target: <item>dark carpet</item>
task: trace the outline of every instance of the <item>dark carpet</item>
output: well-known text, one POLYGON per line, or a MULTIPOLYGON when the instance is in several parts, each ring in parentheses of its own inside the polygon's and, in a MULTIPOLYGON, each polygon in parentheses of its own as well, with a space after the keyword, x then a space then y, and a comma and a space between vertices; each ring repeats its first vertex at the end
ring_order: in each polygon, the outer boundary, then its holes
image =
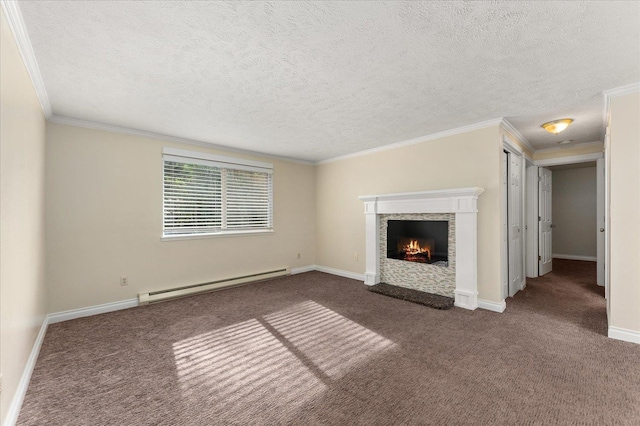
POLYGON ((423 305, 438 309, 448 309, 454 306, 454 299, 452 298, 430 293, 383 283, 381 283, 368 287, 368 290, 372 292, 406 301, 423 305))
POLYGON ((594 263, 558 260, 552 274, 529 281, 526 289, 507 301, 507 310, 501 314, 483 310, 469 311, 462 309, 438 310, 372 293, 359 281, 313 272, 153 305, 50 325, 18 421, 18 425, 107 425, 332 424, 387 425, 437 424, 541 424, 640 425, 640 345, 608 339, 603 289, 595 285, 594 263))

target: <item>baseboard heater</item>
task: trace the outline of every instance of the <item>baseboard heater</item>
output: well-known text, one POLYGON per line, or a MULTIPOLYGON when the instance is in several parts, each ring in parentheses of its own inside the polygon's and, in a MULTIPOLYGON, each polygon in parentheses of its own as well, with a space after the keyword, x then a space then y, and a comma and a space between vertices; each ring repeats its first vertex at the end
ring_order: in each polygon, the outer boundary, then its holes
POLYGON ((290 267, 253 274, 198 284, 191 285, 144 293, 139 293, 139 305, 143 305, 191 295, 236 286, 282 276, 290 275, 290 267))

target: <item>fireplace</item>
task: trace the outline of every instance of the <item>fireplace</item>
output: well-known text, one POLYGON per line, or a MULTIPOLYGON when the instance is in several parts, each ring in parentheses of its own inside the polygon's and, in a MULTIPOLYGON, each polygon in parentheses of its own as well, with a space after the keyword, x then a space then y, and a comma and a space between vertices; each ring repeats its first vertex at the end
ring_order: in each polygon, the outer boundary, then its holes
POLYGON ((390 259, 395 259, 413 262, 432 264, 439 266, 448 266, 449 239, 448 234, 449 221, 409 220, 388 220, 387 225, 387 248, 386 257, 390 259))
MULTIPOLYGON (((364 196, 358 197, 365 203, 366 233, 366 259, 365 284, 370 285, 380 283, 382 279, 389 284, 404 286, 418 290, 455 298, 455 306, 472 310, 478 308, 477 253, 477 208, 478 196, 483 193, 483 188, 472 187, 444 190, 364 196), (399 236, 410 238, 408 251, 411 256, 419 255, 428 259, 429 255, 423 245, 429 246, 432 263, 436 254, 447 253, 447 266, 413 261, 406 261, 388 257, 390 247, 387 241, 389 223, 395 221, 409 221, 442 222, 447 223, 448 249, 440 248, 436 236, 411 235, 399 236)), ((392 246, 404 245, 396 239, 392 246)))

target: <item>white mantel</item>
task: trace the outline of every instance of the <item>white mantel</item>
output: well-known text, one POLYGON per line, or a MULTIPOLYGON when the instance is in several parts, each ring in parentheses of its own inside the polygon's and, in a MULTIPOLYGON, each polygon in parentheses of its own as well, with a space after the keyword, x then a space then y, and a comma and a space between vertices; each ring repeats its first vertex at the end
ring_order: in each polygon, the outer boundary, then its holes
POLYGON ((455 306, 473 310, 477 308, 477 199, 484 189, 477 187, 454 189, 366 196, 359 197, 365 204, 366 226, 366 261, 365 284, 370 285, 378 284, 380 280, 380 261, 379 236, 380 214, 438 213, 455 213, 456 279, 455 306))

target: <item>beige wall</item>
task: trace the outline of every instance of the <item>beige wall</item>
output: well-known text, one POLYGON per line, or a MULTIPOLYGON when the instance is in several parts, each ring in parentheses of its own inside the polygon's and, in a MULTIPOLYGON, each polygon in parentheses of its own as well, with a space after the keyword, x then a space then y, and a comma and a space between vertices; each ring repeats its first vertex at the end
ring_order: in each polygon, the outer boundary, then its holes
POLYGON ((364 206, 357 196, 477 186, 485 188, 485 192, 479 197, 478 274, 479 299, 500 302, 500 191, 499 180, 501 143, 497 126, 475 131, 413 145, 327 163, 317 166, 317 261, 318 265, 364 274, 365 266, 365 223, 364 206), (359 259, 353 259, 356 252, 359 259))
POLYGON ((287 266, 294 267, 315 264, 315 175, 313 166, 265 158, 241 156, 224 152, 217 153, 274 163, 274 234, 234 237, 224 237, 162 242, 162 147, 172 147, 215 153, 214 150, 154 139, 49 123, 47 127, 47 193, 46 216, 47 242, 47 282, 50 290, 49 313, 135 298, 140 291, 169 288, 177 285, 194 284, 287 266), (129 276, 129 286, 119 286, 119 276, 129 276))
POLYGON ((46 313, 46 297, 44 275, 44 194, 45 120, 33 87, 3 13, 1 17, 0 56, 0 272, 0 370, 3 376, 0 409, 0 423, 4 423, 23 371, 46 313))
POLYGON ((593 257, 597 257, 597 228, 596 213, 597 209, 596 182, 597 175, 595 167, 554 170, 552 180, 552 212, 553 222, 556 226, 553 231, 553 254, 593 257))
POLYGON ((640 93, 611 98, 610 109, 610 234, 610 325, 640 332, 640 160, 640 93))
POLYGON ((571 146, 566 148, 561 148, 537 151, 534 155, 534 160, 543 160, 555 158, 560 158, 570 156, 584 155, 588 154, 599 153, 603 152, 603 144, 589 144, 571 146))

